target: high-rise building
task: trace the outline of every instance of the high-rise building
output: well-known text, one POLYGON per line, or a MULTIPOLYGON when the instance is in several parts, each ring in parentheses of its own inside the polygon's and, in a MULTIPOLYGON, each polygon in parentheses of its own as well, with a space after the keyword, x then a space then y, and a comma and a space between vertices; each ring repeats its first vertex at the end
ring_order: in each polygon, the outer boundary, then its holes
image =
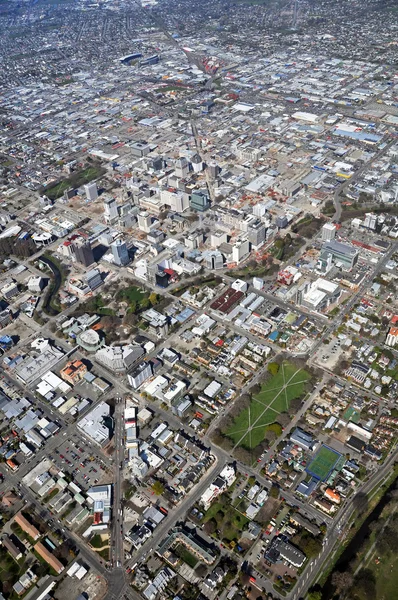
POLYGON ((257 220, 249 224, 248 231, 248 239, 254 248, 261 246, 265 242, 266 236, 266 229, 264 224, 261 220, 257 220))
POLYGON ((71 245, 72 254, 75 260, 79 263, 86 267, 90 266, 91 264, 95 262, 93 253, 90 241, 80 237, 73 241, 71 245))
POLYGON ((185 157, 181 157, 175 161, 175 172, 177 177, 179 178, 183 178, 187 176, 189 172, 189 164, 186 158, 185 157))
POLYGON ((207 167, 211 178, 215 179, 218 175, 220 170, 218 165, 214 162, 210 162, 207 167))
POLYGON ((172 211, 179 213, 183 212, 189 208, 189 195, 181 191, 174 188, 169 188, 167 189, 162 189, 160 194, 161 200, 165 205, 169 206, 172 211))
POLYGON ((118 210, 117 206, 116 199, 112 198, 105 198, 104 201, 103 205, 104 209, 104 214, 105 222, 107 223, 111 223, 115 221, 118 217, 118 210))
POLYGON ((374 230, 376 229, 377 221, 377 215, 373 213, 365 213, 364 227, 369 229, 374 230))
POLYGON ((322 240, 325 241, 331 241, 335 239, 336 231, 336 227, 334 224, 330 223, 326 223, 322 228, 322 240))
POLYGON ((92 183, 87 184, 84 186, 84 190, 86 195, 87 200, 91 202, 92 201, 96 200, 98 197, 98 191, 96 182, 92 182, 92 183))
POLYGON ((114 262, 119 266, 123 266, 127 265, 130 261, 129 255, 126 243, 120 239, 116 239, 111 245, 113 257, 114 262))
POLYGON ((140 230, 146 232, 144 233, 149 233, 151 230, 152 222, 152 218, 148 212, 145 211, 138 214, 138 225, 140 230))
POLYGON ((96 269, 92 269, 87 273, 86 278, 87 283, 91 290, 93 290, 100 286, 103 283, 100 271, 96 269))
POLYGON ((223 268, 224 261, 223 256, 220 251, 212 251, 211 250, 203 252, 203 256, 205 263, 206 268, 210 270, 215 270, 223 268))
POLYGON ((193 170, 195 173, 200 172, 203 170, 203 162, 199 154, 197 153, 191 158, 191 162, 193 170))
POLYGON ((250 246, 248 240, 238 239, 233 247, 232 252, 232 261, 238 264, 247 257, 250 253, 250 246))
POLYGON ((203 212, 210 208, 210 202, 208 194, 205 190, 193 190, 190 200, 190 208, 199 212, 203 212))

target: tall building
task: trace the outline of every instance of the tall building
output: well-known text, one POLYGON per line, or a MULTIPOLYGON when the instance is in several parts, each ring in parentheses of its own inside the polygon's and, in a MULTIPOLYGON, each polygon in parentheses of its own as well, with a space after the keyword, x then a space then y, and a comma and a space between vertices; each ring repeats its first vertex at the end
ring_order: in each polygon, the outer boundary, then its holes
POLYGON ((98 287, 103 283, 100 271, 97 269, 91 269, 86 275, 87 286, 88 285, 92 291, 98 287))
POLYGON ((127 265, 130 261, 129 255, 126 243, 120 239, 116 239, 111 245, 113 257, 114 262, 119 266, 123 266, 127 265))
POLYGON ((169 206, 172 211, 179 213, 183 212, 189 208, 189 195, 181 191, 174 188, 169 188, 167 189, 162 189, 160 194, 161 200, 165 205, 169 206))
POLYGON ((90 241, 80 237, 72 242, 71 247, 72 254, 75 260, 79 263, 86 267, 89 266, 95 262, 93 253, 90 241))
POLYGON ((193 190, 190 200, 190 208, 199 212, 203 212, 210 208, 210 202, 208 194, 205 190, 193 190))
POLYGON ((369 229, 374 230, 376 229, 377 221, 377 215, 373 213, 365 213, 364 227, 369 229))
POLYGON ((146 232, 144 233, 149 233, 151 230, 152 222, 152 218, 148 212, 145 211, 138 214, 138 226, 140 230, 146 232))
POLYGON ((191 158, 191 162, 193 170, 195 173, 200 172, 203 170, 203 162, 199 154, 197 153, 191 158))
POLYGON ((224 261, 223 256, 218 250, 213 251, 209 251, 211 250, 203 252, 203 256, 205 263, 206 268, 210 270, 215 270, 223 268, 224 261))
POLYGON ((114 222, 118 217, 118 210, 117 206, 116 199, 112 198, 105 198, 103 204, 104 210, 104 214, 105 222, 108 223, 114 222))
POLYGON ((248 240, 238 239, 233 247, 232 252, 232 261, 238 264, 247 257, 250 253, 250 246, 248 240))
POLYGON ((336 231, 336 227, 334 224, 330 223, 326 223, 322 228, 322 240, 327 242, 331 241, 335 239, 336 231))
POLYGON ((218 175, 220 170, 218 165, 214 162, 210 162, 207 166, 209 173, 211 178, 215 179, 218 175))
POLYGON ((186 158, 185 157, 181 157, 175 161, 175 172, 177 177, 181 179, 187 176, 189 172, 189 164, 186 158))
POLYGON ((84 185, 84 190, 86 195, 86 199, 91 202, 92 201, 96 200, 98 198, 98 194, 97 183, 93 182, 88 184, 84 185))
POLYGON ((266 229, 264 224, 261 220, 256 220, 249 225, 248 230, 248 239, 254 248, 261 246, 265 242, 266 236, 266 229))

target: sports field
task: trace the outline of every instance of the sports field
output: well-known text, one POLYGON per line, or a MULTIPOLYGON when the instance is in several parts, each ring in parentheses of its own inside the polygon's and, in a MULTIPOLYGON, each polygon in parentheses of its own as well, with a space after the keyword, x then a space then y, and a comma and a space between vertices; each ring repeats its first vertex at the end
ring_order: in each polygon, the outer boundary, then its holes
POLYGON ((249 407, 243 410, 236 418, 233 424, 225 433, 233 441, 236 446, 241 446, 251 450, 259 445, 264 439, 266 425, 275 422, 279 413, 288 411, 291 401, 302 396, 305 390, 305 386, 311 375, 303 369, 299 369, 290 363, 286 362, 280 366, 279 372, 266 382, 259 393, 253 396, 249 407))
POLYGON ((310 474, 321 481, 325 481, 328 477, 331 472, 339 462, 342 456, 341 454, 334 450, 324 445, 323 445, 317 453, 306 470, 310 474))

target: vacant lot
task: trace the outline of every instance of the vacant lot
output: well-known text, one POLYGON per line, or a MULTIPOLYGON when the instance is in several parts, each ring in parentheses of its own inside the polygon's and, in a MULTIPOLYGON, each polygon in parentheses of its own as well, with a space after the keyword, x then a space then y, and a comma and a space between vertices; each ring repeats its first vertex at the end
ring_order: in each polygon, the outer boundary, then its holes
POLYGON ((249 407, 239 414, 230 428, 226 431, 226 435, 238 446, 242 446, 248 449, 253 449, 264 440, 265 427, 271 423, 275 422, 280 413, 288 411, 290 404, 294 399, 299 398, 304 394, 306 384, 310 378, 310 374, 302 369, 298 369, 290 363, 283 363, 280 367, 279 372, 262 385, 261 391, 253 396, 249 407))

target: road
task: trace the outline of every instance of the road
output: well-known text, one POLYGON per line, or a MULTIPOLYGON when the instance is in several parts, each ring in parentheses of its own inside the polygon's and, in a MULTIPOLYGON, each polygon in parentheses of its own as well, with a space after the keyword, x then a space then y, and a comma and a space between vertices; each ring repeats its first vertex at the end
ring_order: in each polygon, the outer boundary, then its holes
POLYGON ((124 560, 123 537, 123 512, 122 505, 123 493, 122 488, 125 453, 124 409, 125 403, 123 396, 117 396, 114 415, 114 473, 113 498, 112 541, 112 545, 113 561, 116 567, 122 567, 124 560))

